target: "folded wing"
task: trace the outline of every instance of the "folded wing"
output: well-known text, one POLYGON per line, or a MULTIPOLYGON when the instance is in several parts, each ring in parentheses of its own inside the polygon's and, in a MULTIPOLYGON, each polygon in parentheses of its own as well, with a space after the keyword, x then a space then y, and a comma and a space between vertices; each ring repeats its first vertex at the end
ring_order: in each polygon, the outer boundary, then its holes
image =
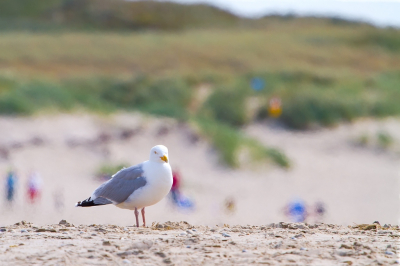
POLYGON ((96 189, 93 193, 91 197, 94 201, 98 198, 103 198, 113 202, 114 204, 118 204, 125 201, 129 196, 137 190, 146 185, 147 181, 144 175, 143 164, 140 164, 123 169, 116 173, 111 179, 104 183, 96 189))

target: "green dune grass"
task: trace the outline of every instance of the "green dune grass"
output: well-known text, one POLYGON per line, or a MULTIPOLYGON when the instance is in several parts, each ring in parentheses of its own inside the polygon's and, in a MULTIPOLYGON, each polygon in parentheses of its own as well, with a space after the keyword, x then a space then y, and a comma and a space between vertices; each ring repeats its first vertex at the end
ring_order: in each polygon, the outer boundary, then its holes
POLYGON ((247 148, 253 158, 268 158, 286 168, 290 161, 279 151, 267 148, 241 134, 241 128, 259 119, 275 119, 288 128, 302 130, 320 126, 331 126, 363 117, 382 117, 400 114, 400 81, 400 31, 396 29, 381 29, 365 24, 327 18, 304 18, 271 16, 253 20, 240 18, 227 12, 203 5, 182 5, 169 3, 112 1, 101 0, 103 4, 96 9, 92 0, 70 1, 47 0, 32 8, 19 9, 27 0, 7 1, 0 13, 0 113, 8 115, 27 115, 48 110, 72 111, 78 108, 98 112, 112 112, 118 110, 134 110, 160 116, 167 116, 194 123, 220 152, 222 160, 231 166, 239 166, 238 153, 247 148), (282 99, 282 115, 278 118, 269 118, 267 107, 272 96, 282 99), (263 90, 256 92, 249 86, 254 76, 265 82, 263 90), (202 87, 210 88, 205 98, 201 100, 197 90, 202 87))

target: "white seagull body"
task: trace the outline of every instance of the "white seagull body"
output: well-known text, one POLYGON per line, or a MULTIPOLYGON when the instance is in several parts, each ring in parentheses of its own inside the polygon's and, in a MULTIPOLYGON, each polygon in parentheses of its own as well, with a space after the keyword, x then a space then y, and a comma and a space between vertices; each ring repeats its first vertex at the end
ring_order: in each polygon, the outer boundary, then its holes
POLYGON ((123 169, 118 172, 109 180, 98 187, 89 198, 76 204, 77 207, 87 207, 113 204, 120 208, 126 209, 135 210, 136 221, 136 225, 139 226, 138 217, 138 209, 142 209, 142 216, 145 227, 145 207, 153 205, 160 201, 167 195, 171 188, 172 184, 172 173, 170 165, 168 161, 168 149, 162 145, 157 145, 150 150, 150 159, 140 164, 123 169))
POLYGON ((132 210, 136 208, 140 209, 149 206, 153 205, 162 200, 169 192, 171 188, 172 184, 172 173, 170 165, 167 163, 162 164, 155 162, 147 161, 141 164, 144 173, 146 173, 145 178, 146 184, 133 192, 126 200, 116 205, 116 206, 124 209, 128 209, 132 210))

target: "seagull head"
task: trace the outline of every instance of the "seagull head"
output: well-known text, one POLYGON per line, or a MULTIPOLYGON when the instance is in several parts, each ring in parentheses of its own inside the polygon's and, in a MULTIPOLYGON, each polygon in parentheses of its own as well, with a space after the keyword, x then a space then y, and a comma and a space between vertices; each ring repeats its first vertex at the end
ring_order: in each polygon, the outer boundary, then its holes
POLYGON ((162 163, 167 163, 169 162, 168 155, 168 148, 162 145, 157 145, 152 148, 150 152, 150 161, 162 163))

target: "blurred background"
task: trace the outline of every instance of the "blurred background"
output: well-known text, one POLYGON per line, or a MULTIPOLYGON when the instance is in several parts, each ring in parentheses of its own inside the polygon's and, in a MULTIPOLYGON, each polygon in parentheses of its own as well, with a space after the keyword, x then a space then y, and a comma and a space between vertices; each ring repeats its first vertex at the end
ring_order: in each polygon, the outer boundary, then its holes
POLYGON ((212 0, 201 1, 44 0, 1 0, 0 8, 0 226, 25 220, 39 224, 57 223, 63 218, 75 224, 103 224, 134 225, 134 212, 110 206, 91 208, 74 208, 75 203, 90 196, 93 190, 119 169, 147 160, 151 146, 162 144, 168 146, 175 184, 169 196, 146 210, 149 223, 184 220, 194 224, 265 224, 282 221, 349 224, 378 222, 396 225, 399 221, 400 129, 400 1, 271 1, 212 0))

